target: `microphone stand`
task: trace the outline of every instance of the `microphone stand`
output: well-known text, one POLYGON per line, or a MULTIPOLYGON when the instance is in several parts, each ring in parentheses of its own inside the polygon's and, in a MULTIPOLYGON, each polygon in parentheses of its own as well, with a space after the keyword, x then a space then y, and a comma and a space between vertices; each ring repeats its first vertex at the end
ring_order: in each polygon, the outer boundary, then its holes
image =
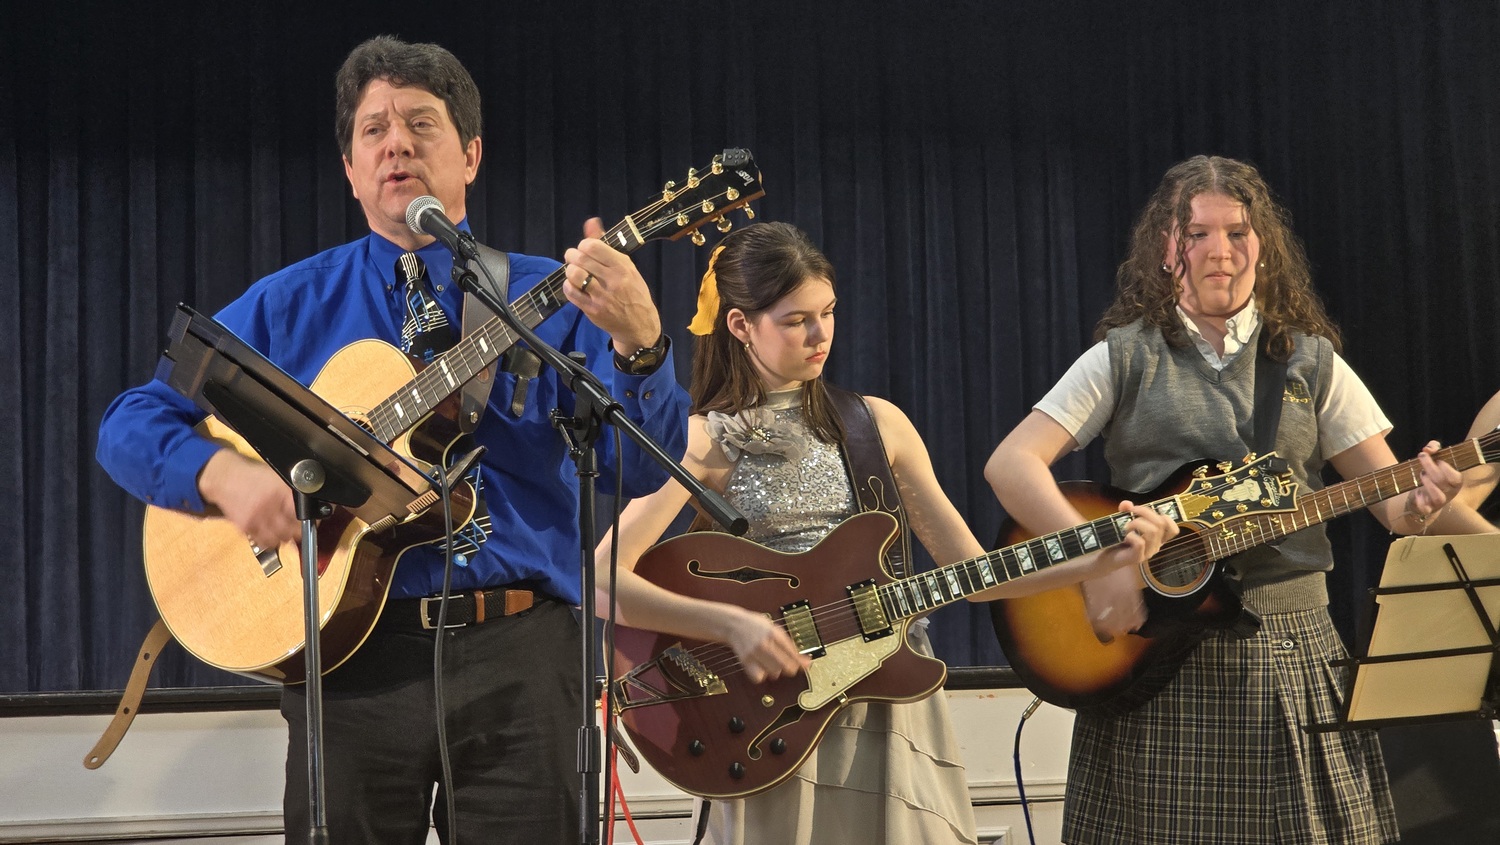
POLYGON ((318 546, 316 521, 332 514, 332 507, 315 496, 324 486, 326 475, 320 462, 306 457, 294 465, 288 474, 288 482, 293 488, 296 514, 302 525, 302 555, 304 594, 305 656, 307 768, 310 816, 309 841, 313 845, 327 845, 329 839, 323 754, 323 713, 318 586, 318 546))
POLYGON ((595 625, 595 548, 597 544, 594 498, 598 469, 594 443, 605 421, 622 431, 687 490, 712 518, 738 536, 748 528, 747 520, 718 493, 710 489, 690 473, 624 413, 623 408, 583 363, 562 353, 539 338, 492 289, 496 285, 478 254, 471 234, 460 230, 453 270, 453 280, 506 323, 555 371, 575 394, 574 417, 565 417, 559 409, 553 412, 553 422, 567 442, 579 481, 580 576, 582 613, 591 635, 583 638, 581 662, 583 704, 578 735, 578 765, 582 783, 580 793, 580 843, 594 845, 600 841, 600 731, 594 719, 596 665, 592 632, 595 625), (490 284, 483 286, 465 264, 477 266, 490 284))

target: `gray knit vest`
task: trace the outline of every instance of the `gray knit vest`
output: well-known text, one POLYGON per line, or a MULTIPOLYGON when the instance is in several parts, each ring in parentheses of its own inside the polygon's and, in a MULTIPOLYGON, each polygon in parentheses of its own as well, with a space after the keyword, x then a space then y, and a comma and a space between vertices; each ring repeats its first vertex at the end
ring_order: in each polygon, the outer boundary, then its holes
MULTIPOLYGON (((1137 492, 1151 492, 1185 464, 1205 460, 1237 462, 1251 451, 1254 438, 1255 363, 1260 331, 1222 371, 1216 371, 1195 347, 1175 348, 1168 345, 1159 330, 1139 322, 1109 331, 1107 339, 1117 404, 1113 417, 1103 432, 1106 456, 1115 486, 1137 492)), ((1331 549, 1322 525, 1296 532, 1277 545, 1262 545, 1221 562, 1237 571, 1245 588, 1244 603, 1260 613, 1311 609, 1328 603, 1322 573, 1332 567, 1331 549)), ((1326 462, 1319 445, 1316 409, 1325 396, 1334 353, 1329 340, 1299 334, 1287 368, 1281 416, 1276 437, 1276 453, 1288 462, 1300 495, 1323 488, 1320 472, 1326 462)))

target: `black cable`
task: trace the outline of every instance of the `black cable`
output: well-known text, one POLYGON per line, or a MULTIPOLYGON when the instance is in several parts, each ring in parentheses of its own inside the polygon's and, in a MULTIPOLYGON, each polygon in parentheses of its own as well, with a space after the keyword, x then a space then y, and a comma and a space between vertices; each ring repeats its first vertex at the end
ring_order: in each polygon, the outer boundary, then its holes
POLYGON ((435 634, 433 661, 436 728, 439 751, 441 781, 448 821, 448 845, 457 845, 457 824, 451 765, 447 737, 443 670, 444 635, 451 591, 454 536, 452 510, 450 498, 451 484, 446 470, 439 462, 435 472, 439 484, 444 522, 445 556, 442 588, 435 634))
MULTIPOLYGON (((609 568, 608 591, 608 605, 603 628, 603 647, 606 664, 605 687, 605 707, 600 709, 603 726, 605 808, 614 807, 614 756, 611 752, 613 745, 613 703, 609 701, 608 694, 614 681, 616 665, 613 645, 616 614, 616 578, 618 565, 619 527, 622 508, 623 486, 622 436, 618 428, 612 427, 615 450, 615 468, 616 480, 612 519, 612 539, 609 568)), ((604 821, 609 827, 605 841, 612 842, 614 822, 613 813, 606 813, 604 821)))
POLYGON ((1018 793, 1020 802, 1026 822, 1028 838, 1031 845, 1036 845, 1036 841, 1029 804, 1025 793, 1020 754, 1020 743, 1022 731, 1026 722, 1042 702, 1039 697, 1033 699, 1023 712, 1018 723, 1014 742, 1013 757, 1018 793))

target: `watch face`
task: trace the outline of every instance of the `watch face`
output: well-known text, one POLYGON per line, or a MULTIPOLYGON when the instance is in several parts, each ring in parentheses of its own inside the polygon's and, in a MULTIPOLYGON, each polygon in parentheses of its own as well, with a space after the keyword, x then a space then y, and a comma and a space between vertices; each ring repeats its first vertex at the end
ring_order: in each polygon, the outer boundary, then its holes
POLYGON ((639 372, 650 368, 656 365, 660 357, 660 353, 654 349, 647 349, 639 352, 634 356, 630 362, 630 370, 633 372, 639 372))

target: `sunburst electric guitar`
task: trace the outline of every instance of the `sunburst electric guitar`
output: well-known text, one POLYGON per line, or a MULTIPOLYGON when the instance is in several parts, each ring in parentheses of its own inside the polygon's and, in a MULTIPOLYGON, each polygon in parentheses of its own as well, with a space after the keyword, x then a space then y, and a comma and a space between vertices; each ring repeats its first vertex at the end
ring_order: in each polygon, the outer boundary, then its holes
POLYGON ((666 540, 646 552, 633 570, 649 581, 677 593, 732 604, 767 614, 787 631, 800 652, 812 659, 807 672, 762 683, 749 683, 730 647, 620 626, 614 630, 614 651, 618 675, 611 685, 610 703, 636 748, 665 779, 686 792, 707 797, 744 797, 773 787, 790 776, 810 754, 837 712, 859 701, 905 702, 919 700, 938 690, 947 675, 943 662, 912 650, 906 630, 917 619, 942 606, 1035 571, 1119 543, 1132 516, 1118 512, 1072 528, 898 580, 890 576, 883 562, 886 549, 897 539, 897 521, 887 513, 874 511, 851 516, 805 553, 785 554, 721 532, 694 532, 666 540))
MULTIPOLYGON (((1175 675, 1177 669, 1206 630, 1231 626, 1241 615, 1238 592, 1222 577, 1221 560, 1295 532, 1420 487, 1420 466, 1415 458, 1302 496, 1286 478, 1263 470, 1274 454, 1248 462, 1215 478, 1206 478, 1207 465, 1185 467, 1157 490, 1175 492, 1162 501, 1179 503, 1169 510, 1157 509, 1175 519, 1182 531, 1141 567, 1149 619, 1141 634, 1124 635, 1104 644, 1095 636, 1086 612, 1081 589, 1075 585, 991 603, 991 616, 1000 644, 1015 671, 1036 696, 1059 706, 1101 713, 1124 713, 1152 699, 1175 675)), ((1140 500, 1141 496, 1090 482, 1066 482, 1061 485, 1067 498, 1086 516, 1113 508, 1122 499, 1140 500)), ((1500 433, 1493 433, 1439 450, 1434 457, 1461 470, 1500 459, 1500 433)), ((1001 530, 1007 542, 1026 536, 1025 530, 1013 523, 1001 530)))
MULTIPOLYGON (((291 542, 276 549, 255 548, 229 520, 216 513, 200 516, 148 505, 143 532, 146 575, 154 601, 171 634, 194 656, 216 667, 268 681, 294 683, 305 680, 300 546, 291 542)), ((489 319, 424 368, 391 345, 375 340, 358 341, 340 350, 316 377, 310 389, 422 468, 449 462, 449 451, 461 433, 454 394, 473 378, 489 378, 488 369, 519 338, 499 318, 489 319)), ((364 642, 383 607, 394 569, 403 551, 444 537, 440 508, 429 507, 392 526, 371 526, 342 510, 318 522, 320 649, 325 672, 339 666, 364 642)), ((700 226, 715 220, 723 231, 731 225, 724 215, 763 195, 759 172, 747 150, 725 150, 703 171, 690 170, 683 186, 668 183, 660 198, 613 226, 603 238, 616 249, 629 254, 650 240, 673 240, 689 234, 701 245, 700 226)), ((513 311, 531 328, 566 305, 560 267, 512 303, 513 311)), ((198 432, 248 457, 259 459, 245 439, 211 416, 198 425, 198 432)), ((455 521, 465 521, 474 511, 474 492, 461 484, 451 497, 455 521)))

